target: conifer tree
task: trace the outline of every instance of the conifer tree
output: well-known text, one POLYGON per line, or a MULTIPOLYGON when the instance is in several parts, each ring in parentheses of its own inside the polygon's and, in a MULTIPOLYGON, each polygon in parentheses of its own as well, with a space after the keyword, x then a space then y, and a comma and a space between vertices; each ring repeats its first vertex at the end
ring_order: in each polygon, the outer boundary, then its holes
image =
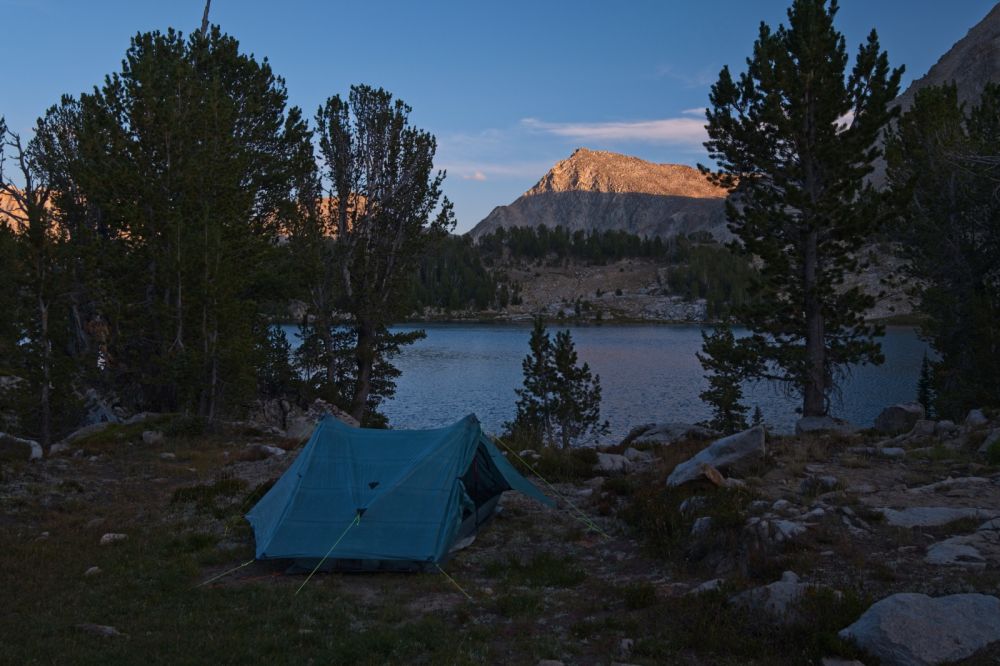
POLYGON ((747 406, 742 403, 743 396, 742 383, 759 368, 747 347, 738 345, 729 326, 719 326, 710 334, 702 331, 702 352, 696 355, 705 372, 710 386, 698 396, 712 408, 713 416, 707 425, 728 435, 747 428, 747 406))
POLYGON ((754 334, 740 344, 751 345, 764 363, 758 376, 778 380, 802 396, 803 415, 826 415, 839 370, 852 363, 878 363, 883 360, 875 337, 881 329, 866 323, 863 316, 874 300, 858 288, 844 288, 844 276, 858 269, 858 250, 882 221, 872 188, 863 184, 879 154, 878 137, 893 115, 886 106, 897 95, 902 69, 890 70, 887 55, 881 50, 874 30, 859 49, 851 70, 843 36, 834 28, 837 0, 795 0, 787 13, 789 23, 774 30, 762 23, 746 71, 735 80, 726 66, 711 89, 706 148, 719 170, 700 167, 713 181, 732 192, 726 208, 737 249, 759 261, 761 268, 751 292, 751 302, 736 315, 754 334))
POLYGON ((997 268, 1000 263, 1000 159, 996 158, 1000 138, 1000 85, 987 85, 977 103, 967 107, 959 102, 955 85, 919 90, 911 108, 900 120, 887 145, 887 174, 890 187, 898 197, 900 215, 894 231, 900 242, 906 274, 917 287, 915 294, 920 311, 926 316, 920 328, 939 358, 929 364, 927 382, 921 373, 921 385, 929 384, 934 393, 931 403, 938 417, 960 419, 971 409, 1000 403, 1000 279, 997 268))
POLYGON ((320 212, 321 226, 332 237, 325 274, 337 278, 326 287, 338 309, 349 314, 353 337, 353 367, 347 410, 360 422, 365 422, 375 386, 377 365, 388 369, 385 350, 396 349, 416 338, 387 337, 389 324, 401 314, 408 284, 421 252, 429 240, 454 228, 451 202, 442 197, 441 187, 445 174, 432 168, 437 143, 432 135, 409 124, 410 107, 384 90, 361 85, 352 87, 347 99, 334 95, 317 111, 316 120, 324 199, 320 212))
POLYGON ((580 364, 569 330, 557 332, 553 343, 541 317, 536 317, 529 342, 529 353, 522 362, 524 379, 522 388, 515 390, 518 397, 516 417, 510 428, 518 437, 567 448, 584 438, 604 434, 609 424, 600 421, 601 390, 599 377, 592 374, 587 363, 580 364))

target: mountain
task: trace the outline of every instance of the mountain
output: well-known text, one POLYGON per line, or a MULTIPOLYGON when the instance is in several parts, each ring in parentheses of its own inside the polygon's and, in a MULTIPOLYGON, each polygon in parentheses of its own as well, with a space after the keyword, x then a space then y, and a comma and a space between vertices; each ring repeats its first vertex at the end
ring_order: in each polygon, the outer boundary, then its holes
POLYGON ((572 230, 622 230, 642 236, 668 237, 704 230, 719 237, 728 237, 724 210, 725 190, 712 185, 694 168, 682 165, 653 163, 616 153, 578 148, 568 159, 560 161, 536 184, 510 205, 497 207, 469 232, 474 239, 503 227, 546 225, 551 228, 560 225, 572 230))
POLYGON ((912 105, 917 91, 925 87, 950 83, 956 83, 959 101, 976 104, 986 84, 1000 82, 1000 4, 998 4, 960 40, 951 47, 924 76, 914 81, 896 100, 905 112, 912 105))

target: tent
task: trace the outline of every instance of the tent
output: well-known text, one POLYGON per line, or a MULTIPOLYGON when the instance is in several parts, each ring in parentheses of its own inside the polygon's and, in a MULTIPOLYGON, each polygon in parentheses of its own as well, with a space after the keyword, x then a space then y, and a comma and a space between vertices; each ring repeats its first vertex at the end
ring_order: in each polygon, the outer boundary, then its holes
POLYGON ((351 427, 329 416, 322 420, 293 464, 246 515, 256 537, 256 559, 294 559, 299 567, 310 570, 323 563, 325 569, 370 570, 386 569, 421 570, 447 559, 455 542, 474 534, 491 515, 503 491, 516 490, 551 507, 554 503, 514 469, 482 431, 478 418, 471 414, 449 427, 426 430, 378 430, 351 427))

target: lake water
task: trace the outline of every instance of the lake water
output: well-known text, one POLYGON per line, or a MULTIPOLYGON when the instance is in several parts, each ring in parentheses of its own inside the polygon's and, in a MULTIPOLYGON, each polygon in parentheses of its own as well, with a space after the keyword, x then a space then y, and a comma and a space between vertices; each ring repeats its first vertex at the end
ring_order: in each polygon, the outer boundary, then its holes
MULTIPOLYGON (((528 352, 530 325, 449 323, 399 326, 393 330, 406 331, 423 328, 428 337, 405 349, 395 364, 402 371, 395 398, 383 406, 393 428, 429 428, 448 424, 469 413, 476 413, 487 432, 496 432, 515 415, 515 391, 522 383, 521 362, 528 352)), ((710 411, 697 396, 707 385, 695 354, 702 347, 699 325, 603 325, 570 327, 581 362, 585 360, 602 379, 602 417, 610 420, 611 439, 623 436, 632 427, 641 423, 673 421, 695 422, 710 417, 710 411)), ((926 347, 911 327, 888 327, 882 343, 886 361, 882 366, 855 367, 843 386, 840 399, 834 401, 832 414, 862 426, 869 426, 885 405, 914 399, 921 361, 926 347)), ((765 383, 745 386, 746 403, 752 408, 759 404, 767 423, 782 433, 793 430, 799 399, 789 398, 765 383)), ((296 327, 285 326, 289 341, 297 347, 296 327)))

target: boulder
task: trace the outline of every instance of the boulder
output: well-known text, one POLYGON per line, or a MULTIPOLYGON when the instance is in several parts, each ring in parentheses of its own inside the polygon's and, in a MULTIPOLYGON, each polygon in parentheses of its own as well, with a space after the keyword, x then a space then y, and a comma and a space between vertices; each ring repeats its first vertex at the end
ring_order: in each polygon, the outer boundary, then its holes
POLYGON ((594 466, 594 471, 611 474, 628 473, 632 471, 633 465, 631 461, 623 455, 598 452, 597 455, 598 461, 594 466))
POLYGON ((649 423, 638 426, 631 430, 622 443, 626 445, 632 444, 655 445, 668 445, 686 438, 705 440, 716 437, 718 433, 700 425, 675 422, 669 423, 649 423))
POLYGON ((986 456, 991 448, 992 447, 1000 442, 1000 429, 995 429, 988 434, 978 449, 978 454, 986 456))
POLYGON ((969 411, 963 424, 968 428, 978 428, 986 425, 989 423, 989 419, 985 415, 981 409, 974 409, 969 411))
POLYGON ((837 477, 832 475, 810 475, 804 479, 800 484, 799 493, 803 495, 816 495, 835 490, 839 487, 839 481, 837 477))
POLYGON ((953 537, 931 545, 927 550, 924 560, 929 564, 947 566, 957 566, 980 569, 986 567, 986 559, 975 545, 978 534, 953 537))
POLYGON ((979 508, 959 507, 910 507, 899 510, 888 508, 874 509, 884 515, 887 525, 895 527, 932 527, 944 525, 962 519, 971 518, 983 520, 989 520, 1000 516, 1000 511, 979 508))
POLYGON ((713 522, 712 518, 708 516, 703 516, 696 519, 693 524, 690 533, 691 537, 698 537, 707 534, 711 531, 713 522))
POLYGON ((84 577, 90 577, 98 575, 103 572, 99 567, 95 566, 90 566, 84 573, 84 577))
POLYGON ((908 402, 895 404, 884 409, 875 420, 875 427, 879 432, 892 435, 910 432, 917 422, 925 418, 925 410, 919 402, 908 402))
POLYGON ((954 422, 947 420, 941 420, 936 423, 935 428, 935 434, 939 436, 949 436, 954 433, 958 429, 954 422))
POLYGON ((72 444, 91 435, 98 433, 106 429, 114 423, 109 421, 104 421, 88 425, 78 429, 50 447, 50 455, 55 455, 70 449, 72 444))
POLYGON ((793 623, 799 619, 794 608, 808 590, 813 589, 819 586, 799 582, 800 578, 793 571, 787 571, 782 574, 781 579, 771 584, 747 590, 736 595, 728 601, 732 604, 744 607, 751 611, 762 612, 783 623, 793 623))
POLYGON ((628 460, 637 465, 647 465, 652 463, 655 458, 651 453, 633 448, 630 447, 625 450, 623 454, 628 460))
POLYGON ((927 419, 919 419, 914 425, 909 434, 912 437, 925 437, 934 435, 937 424, 935 421, 927 419))
POLYGON ((84 632, 107 638, 123 637, 127 639, 128 635, 121 632, 112 626, 89 623, 76 624, 76 628, 84 632))
POLYGON ((40 444, 33 440, 24 439, 0 432, 0 460, 20 460, 31 461, 43 458, 43 450, 40 444))
POLYGON ((717 440, 688 460, 678 465, 667 479, 667 486, 675 486, 699 479, 703 476, 703 465, 722 470, 732 470, 759 459, 765 454, 765 431, 761 425, 748 430, 717 440))
POLYGON ((829 432, 841 435, 851 435, 857 432, 858 428, 852 424, 844 420, 832 417, 828 415, 822 416, 809 416, 801 418, 796 421, 795 430, 795 435, 801 435, 809 433, 816 433, 829 432))
POLYGON ((284 429, 286 438, 305 440, 310 437, 317 423, 327 416, 332 416, 353 427, 360 427, 359 422, 341 409, 320 399, 316 399, 304 413, 293 406, 286 415, 284 429))
POLYGON ((1000 601, 997 597, 980 594, 958 594, 934 598, 918 593, 898 593, 881 600, 873 605, 855 622, 840 632, 840 638, 854 641, 858 646, 884 663, 905 666, 919 666, 957 661, 965 658, 1000 639, 1000 601))

